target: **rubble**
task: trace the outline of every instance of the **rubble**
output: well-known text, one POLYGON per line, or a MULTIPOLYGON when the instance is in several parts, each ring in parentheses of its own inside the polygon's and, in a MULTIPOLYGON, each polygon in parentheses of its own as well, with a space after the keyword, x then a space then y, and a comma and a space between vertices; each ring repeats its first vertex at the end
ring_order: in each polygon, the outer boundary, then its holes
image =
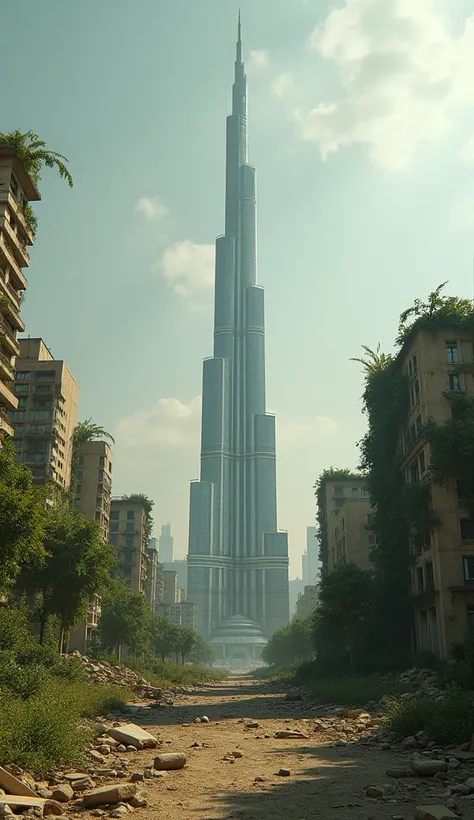
POLYGON ((94 808, 103 805, 118 803, 129 800, 136 795, 136 785, 133 783, 127 783, 125 784, 104 786, 85 793, 83 796, 83 803, 86 808, 94 808))
POLYGON ((176 753, 169 753, 167 754, 162 754, 157 756, 154 761, 154 768, 159 771, 170 770, 175 770, 183 768, 186 764, 186 758, 184 754, 176 753))
POLYGON ((64 657, 77 661, 86 672, 91 681, 101 684, 115 685, 131 689, 140 699, 146 699, 162 701, 166 705, 171 705, 170 695, 172 692, 159 687, 153 687, 143 676, 124 666, 115 666, 106 661, 91 659, 76 650, 64 657))

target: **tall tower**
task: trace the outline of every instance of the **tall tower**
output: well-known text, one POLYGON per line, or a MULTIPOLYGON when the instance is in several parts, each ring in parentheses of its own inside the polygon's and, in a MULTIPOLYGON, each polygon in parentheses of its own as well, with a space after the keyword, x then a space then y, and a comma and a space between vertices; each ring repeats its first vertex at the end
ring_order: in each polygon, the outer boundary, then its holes
POLYGON ((243 64, 240 14, 232 96, 232 113, 227 119, 225 216, 225 234, 216 240, 214 333, 214 356, 204 361, 202 395, 201 478, 191 484, 188 562, 188 599, 198 605, 198 629, 215 647, 219 655, 225 659, 240 657, 255 659, 269 636, 289 620, 288 563, 287 533, 277 531, 275 417, 266 413, 264 341, 264 291, 256 282, 256 220, 255 169, 247 162, 247 82, 243 64))

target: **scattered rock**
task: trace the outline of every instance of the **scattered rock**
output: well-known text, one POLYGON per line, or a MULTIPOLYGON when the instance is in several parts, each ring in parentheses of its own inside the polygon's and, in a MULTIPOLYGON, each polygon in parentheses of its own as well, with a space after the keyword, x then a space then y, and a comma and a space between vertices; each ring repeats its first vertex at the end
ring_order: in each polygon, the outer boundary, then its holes
POLYGON ((257 721, 247 721, 245 725, 247 729, 258 729, 260 726, 259 722, 257 721))
POLYGON ((100 787, 85 793, 83 796, 83 803, 86 808, 95 808, 99 806, 128 800, 136 794, 136 785, 132 783, 111 785, 100 787))
POLYGON ((132 797, 129 802, 132 807, 135 808, 145 808, 147 805, 147 800, 142 794, 138 793, 132 797))
POLYGON ((144 780, 144 772, 134 772, 131 776, 130 780, 132 781, 130 782, 139 782, 144 780))
POLYGON ((277 773, 277 776, 286 777, 287 777, 291 776, 291 772, 289 769, 285 768, 280 768, 277 773))
POLYGON ((415 759, 411 761, 412 770, 420 777, 432 777, 439 772, 445 772, 447 769, 447 764, 444 760, 426 759, 415 759))
POLYGON ((73 799, 74 795, 74 791, 72 787, 68 784, 63 784, 53 790, 52 799, 61 803, 66 803, 73 799))
POLYGON ((205 716, 201 717, 201 722, 206 724, 210 723, 210 721, 209 717, 205 716))
POLYGON ((298 730, 282 730, 275 733, 274 737, 278 739, 307 739, 310 737, 304 734, 298 730))
POLYGON ((412 772, 406 769, 399 767, 401 768, 397 768, 387 769, 385 773, 387 777, 390 777, 395 779, 399 779, 412 776, 412 772))
POLYGON ((201 719, 200 717, 196 717, 194 720, 195 725, 196 724, 200 724, 201 723, 201 719))
POLYGON ((371 786, 366 789, 366 796, 377 799, 383 798, 385 795, 385 790, 383 787, 371 786))
POLYGON ((260 776, 256 776, 254 780, 255 783, 260 783, 267 782, 268 778, 260 776))
POLYGON ((108 730, 111 737, 123 744, 134 747, 135 749, 150 748, 155 748, 158 744, 157 739, 150 733, 135 724, 130 723, 118 727, 114 727, 108 730))
POLYGON ((43 807, 43 815, 46 816, 52 815, 59 816, 63 815, 63 809, 62 804, 52 799, 50 800, 46 800, 43 807))
POLYGON ((420 806, 415 809, 414 816, 414 820, 450 820, 458 816, 444 805, 429 805, 427 806, 420 806))
POLYGON ((162 754, 157 756, 154 761, 154 768, 159 771, 168 770, 175 770, 183 768, 186 764, 186 758, 184 754, 174 753, 175 754, 162 754))
POLYGON ((231 752, 232 757, 236 759, 240 759, 243 758, 243 752, 239 750, 235 750, 231 752))

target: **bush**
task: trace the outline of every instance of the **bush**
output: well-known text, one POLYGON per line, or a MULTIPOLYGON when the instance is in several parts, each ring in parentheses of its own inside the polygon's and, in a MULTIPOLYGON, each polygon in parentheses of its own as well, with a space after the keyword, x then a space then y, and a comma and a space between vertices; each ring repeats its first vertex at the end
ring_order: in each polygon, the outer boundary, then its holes
POLYGON ((376 674, 365 676, 348 675, 337 677, 314 677, 312 664, 307 664, 297 670, 294 680, 295 685, 307 685, 311 690, 312 694, 324 703, 336 703, 346 706, 362 707, 372 701, 379 701, 385 694, 395 694, 400 692, 400 685, 396 676, 387 676, 376 674))
POLYGON ((441 701, 436 701, 426 698, 406 701, 394 700, 389 704, 388 713, 388 724, 391 730, 398 736, 403 737, 412 735, 423 729, 431 739, 438 743, 460 743, 469 739, 474 732, 474 692, 466 691, 454 686, 441 701))
POLYGON ((190 685, 221 680, 229 675, 225 670, 203 666, 196 664, 187 664, 181 665, 160 661, 155 658, 147 661, 132 657, 126 659, 126 661, 124 665, 142 675, 154 686, 166 688, 172 685, 190 685))

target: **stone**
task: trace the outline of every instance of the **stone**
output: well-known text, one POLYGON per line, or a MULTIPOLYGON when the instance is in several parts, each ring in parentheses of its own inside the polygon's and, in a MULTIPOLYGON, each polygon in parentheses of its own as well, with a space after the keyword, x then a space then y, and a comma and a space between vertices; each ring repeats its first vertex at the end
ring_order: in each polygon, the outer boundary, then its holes
POLYGON ((89 757, 96 762, 101 763, 105 763, 104 758, 102 754, 101 754, 96 750, 87 750, 86 753, 88 757, 89 757))
POLYGON ((0 805, 0 817, 8 817, 14 814, 13 813, 13 812, 9 805, 5 804, 1 804, 3 805, 0 805))
POLYGON ((209 717, 205 716, 201 717, 201 723, 207 724, 211 722, 210 721, 209 717))
POLYGON ((91 816, 96 817, 102 817, 105 815, 105 811, 100 809, 96 809, 91 812, 91 816))
POLYGON ((111 750, 110 746, 106 744, 101 744, 101 745, 97 747, 97 751, 101 754, 106 756, 110 754, 111 750))
POLYGON ((108 734, 115 740, 127 746, 132 746, 137 749, 146 748, 155 748, 158 744, 157 739, 149 732, 135 724, 125 724, 119 727, 113 727, 108 730, 108 734))
POLYGON ((145 808, 147 805, 147 800, 142 794, 138 793, 133 797, 131 798, 129 802, 132 807, 135 808, 145 808))
POLYGON ((114 818, 121 818, 128 814, 128 809, 124 806, 118 806, 118 807, 109 812, 109 817, 114 818))
POLYGON ((469 788, 471 792, 474 792, 474 777, 470 777, 465 781, 465 785, 469 788))
POLYGON ((73 799, 74 795, 74 791, 72 787, 68 784, 63 784, 55 789, 54 788, 52 798, 57 801, 61 803, 66 803, 73 799))
POLYGON ((37 795, 42 798, 46 800, 48 799, 52 799, 53 795, 53 792, 49 789, 45 787, 41 787, 37 789, 37 795))
POLYGON ((366 789, 366 796, 377 799, 383 798, 385 795, 385 791, 383 787, 371 786, 366 789))
POLYGON ((134 772, 131 776, 130 780, 133 782, 139 782, 144 780, 144 772, 134 772))
POLYGON ((412 776, 412 772, 406 769, 399 767, 401 768, 395 768, 387 769, 385 773, 387 777, 392 777, 390 778, 398 779, 412 776))
POLYGON ((137 747, 132 745, 127 745, 125 751, 128 752, 133 752, 137 750, 137 747))
POLYGON ((287 777, 291 776, 291 771, 288 769, 284 768, 280 768, 277 773, 277 775, 283 777, 287 777))
POLYGON ((274 737, 278 739, 308 739, 309 736, 304 734, 298 730, 282 730, 275 733, 274 737))
POLYGON ((195 724, 199 724, 201 723, 201 719, 200 717, 196 717, 194 721, 195 724))
POLYGON ((186 764, 186 758, 184 754, 176 753, 171 753, 167 754, 162 754, 157 756, 154 761, 154 768, 159 771, 176 770, 183 768, 186 764))
POLYGON ((97 788, 88 792, 83 795, 83 803, 86 808, 95 808, 102 805, 124 801, 128 800, 136 794, 136 785, 133 783, 125 783, 127 784, 111 785, 97 788))
POLYGON ((119 753, 123 753, 127 751, 127 747, 123 744, 118 744, 116 747, 116 751, 119 753))
POLYGON ((401 747, 404 748, 410 749, 414 749, 418 748, 418 743, 417 739, 413 736, 409 736, 405 738, 404 738, 402 742, 401 743, 401 747))
POLYGON ((458 816, 444 805, 428 805, 426 806, 420 806, 415 809, 414 816, 414 820, 450 820, 458 816))
POLYGON ((447 765, 444 760, 426 759, 415 759, 411 761, 412 770, 420 777, 432 777, 439 772, 445 772, 447 769, 447 765))
POLYGON ((247 721, 246 724, 245 723, 247 729, 257 729, 261 726, 260 725, 258 721, 247 721))
POLYGON ((51 799, 52 800, 46 800, 43 807, 43 815, 46 816, 52 815, 59 816, 63 815, 63 809, 62 804, 58 802, 51 799))
POLYGON ((235 750, 231 752, 232 757, 236 758, 234 759, 239 759, 243 758, 243 752, 239 750, 235 750))
POLYGON ((255 783, 260 783, 267 782, 268 778, 260 776, 256 776, 254 780, 255 783))
MULTIPOLYGON (((7 805, 11 807, 18 807, 27 809, 33 807, 38 807, 42 808, 45 804, 45 800, 36 796, 34 797, 24 796, 20 796, 8 794, 0 797, 0 807, 7 805)), ((60 812, 62 814, 62 807, 60 812)))

